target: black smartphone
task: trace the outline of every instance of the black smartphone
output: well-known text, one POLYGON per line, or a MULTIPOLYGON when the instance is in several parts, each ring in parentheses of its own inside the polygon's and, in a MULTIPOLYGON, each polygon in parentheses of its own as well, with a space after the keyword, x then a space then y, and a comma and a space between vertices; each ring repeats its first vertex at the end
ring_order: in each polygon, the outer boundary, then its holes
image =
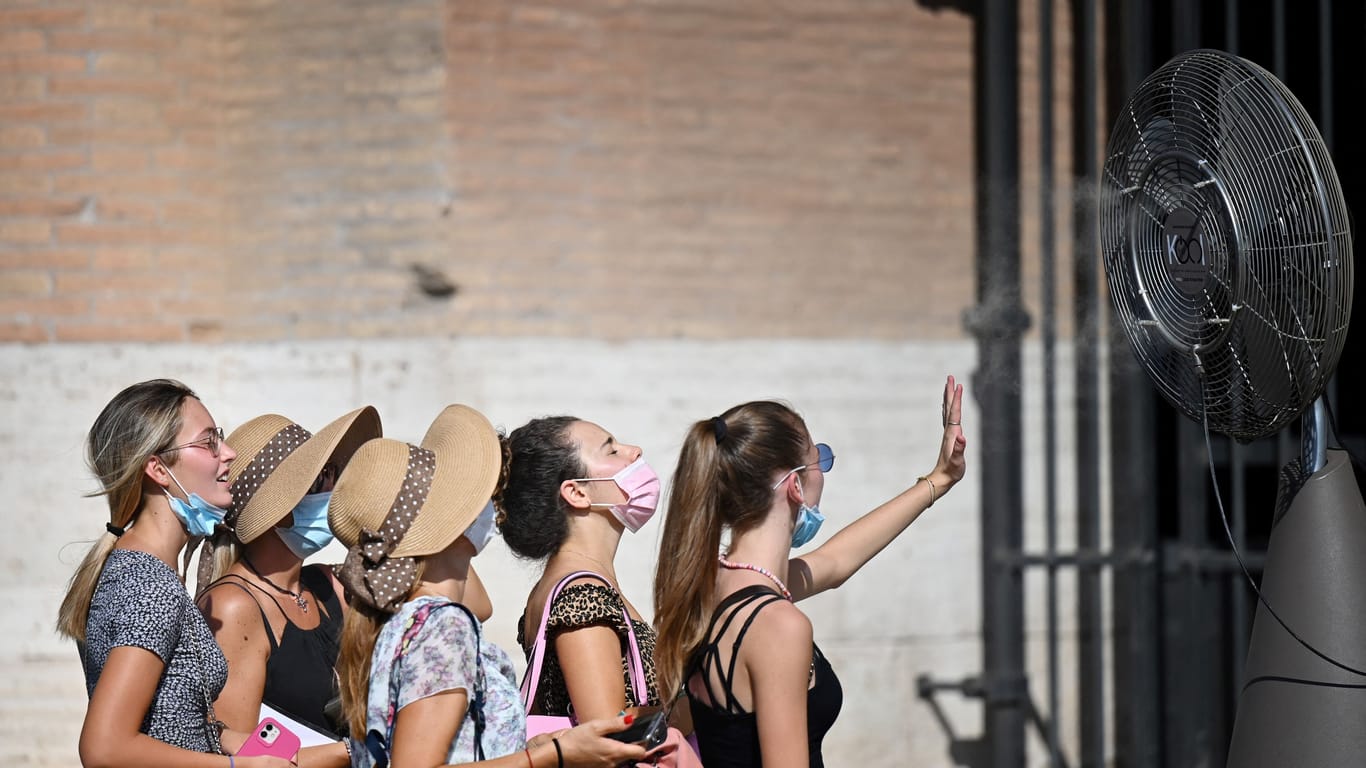
POLYGON ((667 736, 669 724, 669 709, 654 707, 638 713, 631 725, 624 730, 606 735, 610 738, 627 743, 634 743, 642 746, 647 750, 653 749, 661 744, 667 736))

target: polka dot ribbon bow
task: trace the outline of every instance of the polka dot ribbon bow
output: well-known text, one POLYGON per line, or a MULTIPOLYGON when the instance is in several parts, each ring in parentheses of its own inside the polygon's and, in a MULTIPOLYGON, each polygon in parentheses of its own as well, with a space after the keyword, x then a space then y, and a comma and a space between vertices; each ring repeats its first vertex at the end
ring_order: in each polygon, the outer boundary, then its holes
POLYGON ((356 545, 350 548, 337 575, 349 592, 380 611, 393 612, 403 603, 415 581, 417 569, 415 560, 410 557, 390 557, 390 553, 399 545, 425 501, 434 475, 435 453, 410 444, 408 465, 403 484, 379 530, 362 528, 356 545))

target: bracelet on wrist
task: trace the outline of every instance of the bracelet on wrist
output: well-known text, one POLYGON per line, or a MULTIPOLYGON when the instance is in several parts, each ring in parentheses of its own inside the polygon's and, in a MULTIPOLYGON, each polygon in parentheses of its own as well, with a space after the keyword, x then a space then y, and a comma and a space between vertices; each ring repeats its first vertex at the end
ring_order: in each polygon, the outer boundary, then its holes
POLYGON ((924 481, 928 486, 930 493, 930 502, 926 508, 932 507, 937 499, 937 493, 935 485, 928 475, 918 477, 918 481, 924 481))

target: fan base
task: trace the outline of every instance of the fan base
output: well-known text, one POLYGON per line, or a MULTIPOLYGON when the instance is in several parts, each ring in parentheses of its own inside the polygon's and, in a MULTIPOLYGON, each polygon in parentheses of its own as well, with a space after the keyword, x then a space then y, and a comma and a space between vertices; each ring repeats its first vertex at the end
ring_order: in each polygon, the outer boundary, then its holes
MULTIPOLYGON (((1324 467, 1309 478, 1273 526, 1261 587, 1264 598, 1299 637, 1330 658, 1355 669, 1366 670, 1366 508, 1347 457, 1341 450, 1329 451, 1324 467)), ((1302 645, 1259 602, 1227 763, 1230 768, 1360 765, 1366 751, 1366 678, 1328 662, 1302 645)))

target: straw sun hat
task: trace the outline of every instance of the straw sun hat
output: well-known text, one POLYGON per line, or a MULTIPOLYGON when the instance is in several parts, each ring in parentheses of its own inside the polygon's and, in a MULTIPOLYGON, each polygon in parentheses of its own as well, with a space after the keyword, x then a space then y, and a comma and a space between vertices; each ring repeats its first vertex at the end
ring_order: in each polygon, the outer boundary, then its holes
POLYGON ((435 554, 445 549, 472 524, 492 496, 502 468, 502 453, 497 432, 482 413, 463 405, 451 405, 444 409, 431 426, 419 447, 385 437, 367 442, 356 451, 347 471, 338 480, 329 504, 329 524, 336 538, 351 550, 361 541, 362 531, 381 532, 390 511, 408 509, 412 520, 397 542, 384 553, 389 558, 403 558, 435 554))
POLYGON ((262 415, 243 424, 226 439, 238 455, 229 467, 228 479, 234 497, 225 521, 242 543, 249 543, 274 526, 294 509, 329 462, 340 474, 362 444, 382 434, 380 418, 374 407, 366 406, 347 413, 313 434, 286 417, 275 414, 262 415))

